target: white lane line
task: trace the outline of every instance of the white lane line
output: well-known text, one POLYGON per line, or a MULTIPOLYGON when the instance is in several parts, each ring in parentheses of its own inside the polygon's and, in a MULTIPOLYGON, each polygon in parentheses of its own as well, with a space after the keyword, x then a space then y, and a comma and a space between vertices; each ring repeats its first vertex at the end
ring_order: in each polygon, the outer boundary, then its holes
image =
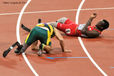
MULTIPOLYGON (((20 26, 20 22, 25 9, 26 9, 26 8, 31 1, 32 0, 28 0, 27 2, 22 9, 20 13, 18 18, 17 23, 16 32, 17 40, 21 45, 20 35, 20 31, 19 30, 20 26)), ((34 74, 35 76, 39 76, 30 63, 25 54, 26 53, 22 53, 22 55, 25 61, 31 70, 34 74)))
MULTIPOLYGON (((105 76, 107 76, 107 75, 98 65, 93 59, 86 48, 81 38, 82 37, 78 37, 78 39, 84 51, 90 60, 99 71, 105 76)), ((82 0, 78 8, 76 16, 76 24, 78 24, 79 20, 78 22, 79 18, 79 14, 82 7, 85 1, 86 0, 82 0)))
MULTIPOLYGON (((51 10, 43 11, 39 11, 27 12, 22 13, 24 14, 32 14, 43 13, 47 13, 60 12, 68 12, 77 11, 77 9, 68 9, 64 10, 51 10)), ((95 10, 114 10, 114 7, 108 7, 106 8, 89 8, 81 9, 82 11, 95 10)), ((20 14, 20 12, 17 12, 13 13, 1 13, 0 15, 16 15, 20 14)))

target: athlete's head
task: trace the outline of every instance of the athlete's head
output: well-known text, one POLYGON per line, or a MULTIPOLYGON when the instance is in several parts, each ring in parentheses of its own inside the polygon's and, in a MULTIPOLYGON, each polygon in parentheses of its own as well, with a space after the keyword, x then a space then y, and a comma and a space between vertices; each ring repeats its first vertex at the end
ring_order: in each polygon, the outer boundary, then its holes
POLYGON ((109 22, 107 20, 104 19, 100 21, 96 24, 96 26, 100 31, 102 31, 108 28, 109 26, 109 22))

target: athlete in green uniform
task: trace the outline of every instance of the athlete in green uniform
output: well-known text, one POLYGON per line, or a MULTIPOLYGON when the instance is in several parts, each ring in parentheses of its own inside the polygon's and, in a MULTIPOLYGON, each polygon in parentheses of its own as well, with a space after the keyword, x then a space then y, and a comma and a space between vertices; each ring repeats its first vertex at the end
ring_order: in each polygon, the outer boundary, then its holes
POLYGON ((38 55, 42 55, 42 51, 44 50, 49 53, 50 53, 51 49, 52 49, 51 44, 51 38, 55 36, 57 36, 55 37, 59 40, 62 50, 62 52, 72 52, 69 50, 65 50, 64 47, 64 43, 63 38, 57 29, 50 25, 51 24, 42 23, 37 25, 36 25, 30 32, 25 41, 22 48, 20 49, 21 50, 17 49, 15 51, 16 54, 20 54, 24 52, 25 52, 26 49, 32 44, 33 44, 32 49, 34 49, 36 47, 38 39, 41 43, 39 46, 38 55))

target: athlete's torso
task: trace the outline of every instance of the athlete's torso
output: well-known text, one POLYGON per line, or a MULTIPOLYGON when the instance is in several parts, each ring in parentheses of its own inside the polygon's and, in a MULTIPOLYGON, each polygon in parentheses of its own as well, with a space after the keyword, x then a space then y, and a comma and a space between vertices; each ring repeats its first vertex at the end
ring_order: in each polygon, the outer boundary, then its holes
POLYGON ((63 25, 63 23, 59 23, 57 24, 57 28, 62 31, 67 35, 72 35, 70 36, 76 35, 76 30, 78 26, 78 25, 73 22, 69 19, 67 19, 64 23, 63 25))
POLYGON ((77 24, 69 24, 66 26, 65 33, 68 35, 72 35, 72 36, 76 35, 76 30, 78 26, 77 24))

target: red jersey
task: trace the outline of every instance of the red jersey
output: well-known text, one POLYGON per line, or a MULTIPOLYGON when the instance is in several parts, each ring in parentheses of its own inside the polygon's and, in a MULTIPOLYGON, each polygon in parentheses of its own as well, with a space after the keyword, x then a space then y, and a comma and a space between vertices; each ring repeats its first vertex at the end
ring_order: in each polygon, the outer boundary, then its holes
POLYGON ((76 35, 76 30, 78 26, 78 25, 72 22, 71 20, 67 19, 64 24, 60 23, 57 24, 57 28, 62 31, 67 35, 72 35, 70 36, 76 35))

